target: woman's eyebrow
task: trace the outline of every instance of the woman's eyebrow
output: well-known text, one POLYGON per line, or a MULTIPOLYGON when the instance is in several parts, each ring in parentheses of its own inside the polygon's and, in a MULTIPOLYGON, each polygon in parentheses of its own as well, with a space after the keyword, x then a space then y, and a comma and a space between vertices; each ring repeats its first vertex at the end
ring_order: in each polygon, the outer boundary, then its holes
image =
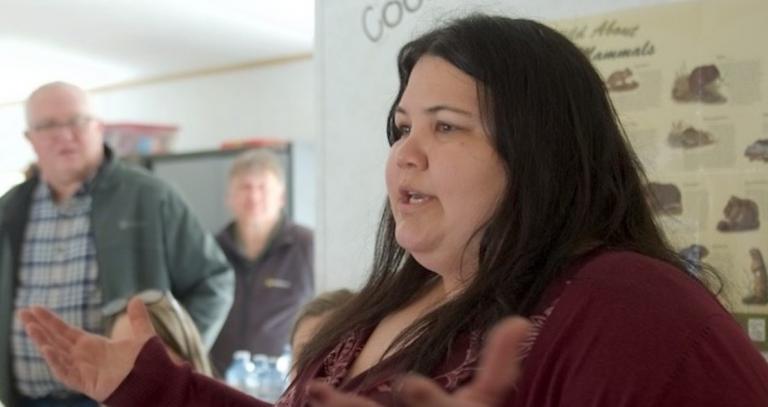
MULTIPOLYGON (((446 105, 436 105, 427 108, 422 111, 426 112, 424 113, 435 114, 440 111, 448 111, 467 116, 472 117, 473 115, 471 112, 458 108, 446 105)), ((403 107, 399 106, 396 109, 396 113, 408 114, 406 110, 403 107)))

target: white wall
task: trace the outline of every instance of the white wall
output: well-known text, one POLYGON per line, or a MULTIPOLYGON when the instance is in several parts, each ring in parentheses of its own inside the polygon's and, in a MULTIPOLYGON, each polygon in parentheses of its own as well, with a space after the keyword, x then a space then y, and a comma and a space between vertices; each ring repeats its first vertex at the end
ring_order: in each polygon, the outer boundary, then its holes
POLYGON ((223 140, 251 137, 268 137, 283 138, 295 141, 310 141, 314 140, 313 65, 311 58, 295 62, 271 65, 221 74, 195 77, 95 93, 94 100, 98 110, 106 121, 127 121, 138 120, 146 122, 180 123, 181 130, 174 145, 175 151, 179 152, 217 148, 223 140))
POLYGON ((254 137, 279 138, 294 142, 293 194, 294 202, 294 218, 301 224, 314 227, 316 215, 314 165, 315 120, 314 99, 314 66, 311 58, 294 62, 263 66, 251 69, 191 78, 95 93, 94 100, 97 109, 107 121, 137 121, 179 124, 181 127, 173 146, 174 152, 185 152, 220 148, 222 141, 254 137))
MULTIPOLYGON (((178 124, 180 129, 173 146, 175 153, 219 148, 223 141, 252 137, 284 138, 295 143, 294 191, 297 202, 295 216, 299 222, 311 226, 315 224, 314 195, 315 186, 314 171, 315 115, 314 106, 314 65, 311 58, 301 60, 247 69, 121 88, 93 93, 94 109, 106 121, 128 121, 178 124)), ((7 171, 18 171, 34 159, 33 153, 21 135, 25 126, 21 104, 0 107, 0 176, 7 171)))
POLYGON ((589 15, 633 7, 672 2, 668 0, 514 0, 504 1, 456 0, 346 0, 324 1, 317 0, 316 4, 317 20, 316 42, 319 144, 318 243, 318 284, 320 290, 341 287, 357 287, 364 279, 371 265, 375 228, 385 197, 383 170, 388 148, 385 138, 385 120, 388 108, 397 91, 396 54, 400 47, 417 33, 428 29, 441 18, 463 15, 470 11, 500 12, 507 15, 545 20, 589 15), (369 9, 367 21, 373 36, 380 35, 377 20, 386 6, 388 11, 387 17, 394 27, 385 27, 378 42, 369 41, 363 30, 364 13, 369 9), (396 25, 399 9, 404 12, 396 25), (405 7, 418 10, 413 12, 405 11, 405 7))
POLYGON ((23 136, 23 132, 25 128, 25 121, 23 115, 23 110, 21 104, 0 106, 0 195, 7 186, 6 181, 11 177, 24 169, 28 164, 34 160, 34 155, 31 148, 23 136))

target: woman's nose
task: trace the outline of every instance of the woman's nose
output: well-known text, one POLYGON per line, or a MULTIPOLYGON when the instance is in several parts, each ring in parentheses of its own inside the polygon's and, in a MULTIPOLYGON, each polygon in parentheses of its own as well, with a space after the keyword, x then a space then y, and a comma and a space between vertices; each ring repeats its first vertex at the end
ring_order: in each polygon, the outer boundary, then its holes
POLYGON ((408 168, 422 170, 426 169, 428 165, 425 142, 421 137, 414 133, 415 129, 399 143, 396 153, 396 162, 398 167, 403 169, 408 168))

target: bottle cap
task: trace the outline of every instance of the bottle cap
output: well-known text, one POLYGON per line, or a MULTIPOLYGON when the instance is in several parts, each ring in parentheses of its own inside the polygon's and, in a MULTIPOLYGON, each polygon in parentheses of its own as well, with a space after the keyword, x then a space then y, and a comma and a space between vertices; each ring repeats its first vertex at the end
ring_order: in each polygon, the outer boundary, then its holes
POLYGON ((251 356, 250 352, 246 350, 237 350, 239 351, 235 351, 233 355, 233 359, 243 359, 250 360, 251 356))

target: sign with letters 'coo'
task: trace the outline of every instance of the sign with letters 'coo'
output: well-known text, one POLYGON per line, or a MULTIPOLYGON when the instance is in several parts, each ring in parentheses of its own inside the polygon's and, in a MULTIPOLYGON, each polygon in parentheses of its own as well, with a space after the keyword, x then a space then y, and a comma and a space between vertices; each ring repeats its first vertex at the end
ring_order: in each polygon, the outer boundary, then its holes
POLYGON ((424 0, 389 0, 380 6, 368 5, 363 9, 362 16, 362 26, 364 34, 370 41, 375 42, 379 41, 382 37, 386 29, 391 29, 397 27, 403 20, 405 13, 413 13, 419 10, 422 6, 424 0))

